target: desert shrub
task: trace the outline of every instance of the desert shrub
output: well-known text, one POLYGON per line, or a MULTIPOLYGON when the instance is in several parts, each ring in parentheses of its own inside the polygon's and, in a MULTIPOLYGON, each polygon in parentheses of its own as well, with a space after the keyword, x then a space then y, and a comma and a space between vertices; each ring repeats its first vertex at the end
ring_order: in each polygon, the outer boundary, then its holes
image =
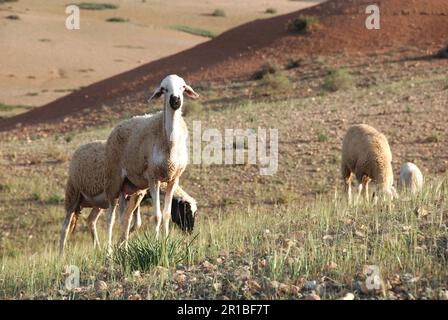
POLYGON ((290 21, 288 25, 288 29, 291 31, 301 33, 307 33, 311 31, 317 25, 318 21, 317 17, 311 16, 300 16, 290 21))
POLYGON ((265 77, 266 75, 271 74, 275 74, 276 72, 280 70, 280 69, 279 65, 275 62, 271 61, 268 61, 268 62, 264 64, 256 71, 255 71, 251 77, 251 80, 259 80, 265 77))
POLYGON ((105 20, 108 22, 113 22, 120 23, 129 22, 129 19, 128 18, 118 17, 112 17, 105 20))
POLYGON ((215 9, 212 14, 212 16, 217 17, 225 17, 226 15, 225 11, 222 9, 215 9))
POLYGON ((173 26, 172 28, 179 31, 191 34, 209 38, 214 38, 218 35, 217 34, 210 31, 204 29, 196 28, 188 26, 180 25, 176 25, 178 26, 173 26))
POLYGON ((261 84, 260 89, 266 92, 267 91, 286 91, 291 90, 293 86, 291 81, 288 77, 284 72, 277 72, 273 74, 268 74, 264 76, 261 80, 261 84))
POLYGON ((0 0, 0 4, 7 3, 17 2, 19 0, 0 0))
POLYGON ((330 69, 327 75, 323 86, 324 90, 328 91, 333 92, 344 89, 348 89, 352 87, 354 82, 352 77, 347 70, 343 69, 332 69, 331 71, 330 69))
POLYGON ((447 46, 443 48, 438 51, 436 55, 439 58, 448 58, 448 46, 447 46))
POLYGON ((266 14, 276 14, 277 12, 278 11, 274 8, 267 8, 265 11, 266 14))
POLYGON ((98 3, 82 2, 77 5, 80 9, 91 10, 99 10, 114 9, 118 9, 118 5, 113 4, 109 3, 98 3))
POLYGON ((299 67, 301 63, 301 60, 299 59, 289 59, 289 60, 285 67, 288 70, 293 69, 299 67))
POLYGON ((9 15, 5 17, 6 19, 13 20, 19 20, 20 18, 19 16, 15 15, 9 15))

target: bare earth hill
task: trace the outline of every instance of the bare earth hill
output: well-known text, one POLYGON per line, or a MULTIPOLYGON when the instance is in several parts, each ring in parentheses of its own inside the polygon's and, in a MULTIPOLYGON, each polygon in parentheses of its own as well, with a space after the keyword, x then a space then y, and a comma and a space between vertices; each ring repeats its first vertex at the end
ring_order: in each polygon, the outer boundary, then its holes
POLYGON ((269 58, 284 61, 306 55, 325 55, 343 52, 347 54, 367 54, 409 46, 425 49, 429 54, 446 45, 448 32, 448 2, 437 0, 383 0, 377 1, 381 11, 381 30, 369 30, 365 29, 366 7, 372 2, 367 0, 332 0, 304 10, 268 19, 258 20, 245 24, 224 33, 215 39, 174 55, 146 64, 140 67, 96 83, 43 106, 0 122, 0 132, 15 128, 63 120, 70 121, 70 116, 86 108, 92 109, 99 108, 106 104, 112 106, 117 103, 119 98, 137 96, 141 96, 141 92, 148 90, 158 83, 163 76, 170 73, 180 74, 190 82, 212 81, 245 78, 269 58), (287 30, 288 22, 300 15, 316 16, 319 25, 310 33, 302 35, 287 30))

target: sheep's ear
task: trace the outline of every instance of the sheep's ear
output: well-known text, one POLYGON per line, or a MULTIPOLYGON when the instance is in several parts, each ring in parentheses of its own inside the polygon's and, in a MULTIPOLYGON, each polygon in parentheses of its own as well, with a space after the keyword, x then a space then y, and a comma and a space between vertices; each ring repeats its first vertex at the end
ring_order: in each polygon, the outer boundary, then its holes
POLYGON ((189 85, 185 85, 185 92, 189 98, 195 99, 199 98, 199 94, 196 93, 189 85))
POLYGON ((159 98, 164 92, 164 88, 162 87, 158 87, 154 92, 152 96, 149 98, 147 102, 149 103, 153 100, 159 98))

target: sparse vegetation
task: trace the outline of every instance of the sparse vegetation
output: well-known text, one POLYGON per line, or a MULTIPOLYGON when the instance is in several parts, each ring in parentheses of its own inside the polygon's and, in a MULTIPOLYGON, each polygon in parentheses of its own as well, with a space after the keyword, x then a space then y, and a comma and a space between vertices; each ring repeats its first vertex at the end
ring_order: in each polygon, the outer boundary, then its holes
POLYGON ((215 9, 212 14, 212 16, 217 17, 225 17, 226 15, 225 11, 222 9, 218 9, 220 8, 216 9, 215 9))
POLYGON ((426 144, 427 143, 435 143, 440 142, 440 136, 437 132, 434 132, 429 136, 425 139, 426 144))
POLYGON ((251 80, 258 80, 263 79, 266 75, 270 74, 274 74, 281 69, 280 68, 280 67, 276 62, 272 61, 268 61, 268 62, 262 65, 259 70, 255 71, 251 77, 251 80))
POLYGON ((110 3, 101 3, 85 2, 81 2, 83 3, 79 3, 78 6, 80 9, 91 10, 101 10, 114 9, 118 9, 119 7, 120 6, 110 3))
POLYGON ((0 0, 0 4, 7 3, 19 2, 17 1, 19 0, 0 0))
POLYGON ((172 29, 191 34, 203 37, 212 38, 214 38, 218 35, 215 33, 204 29, 181 25, 176 25, 178 26, 173 26, 172 29))
POLYGON ((448 46, 445 47, 441 49, 437 52, 436 57, 440 58, 444 58, 447 59, 448 57, 448 46))
POLYGON ((288 70, 292 69, 297 68, 299 67, 301 63, 301 59, 289 59, 288 63, 286 65, 286 70, 288 70))
POLYGON ((318 133, 318 141, 320 142, 324 142, 328 141, 328 137, 326 133, 322 131, 318 133))
POLYGON ((119 17, 112 17, 105 20, 108 22, 123 23, 131 21, 127 18, 119 17))
POLYGON ((266 14, 275 14, 277 13, 277 9, 273 8, 267 8, 265 11, 266 14))
POLYGON ((18 20, 21 18, 17 15, 9 15, 5 17, 6 19, 13 20, 18 20))
POLYGON ((348 89, 354 86, 354 82, 353 78, 350 74, 346 69, 331 69, 333 70, 329 70, 327 76, 323 85, 324 90, 328 91, 333 92, 340 90, 348 89))
POLYGON ((312 16, 300 16, 290 21, 288 25, 288 29, 293 32, 297 32, 303 34, 311 32, 316 26, 318 24, 318 20, 316 17, 312 16))
POLYGON ((193 117, 204 111, 204 106, 199 102, 194 100, 190 100, 185 103, 182 108, 183 115, 187 117, 193 117))
POLYGON ((293 85, 291 81, 285 72, 278 72, 274 73, 269 73, 264 76, 261 80, 260 86, 260 90, 262 93, 271 92, 283 91, 284 92, 292 89, 293 85))

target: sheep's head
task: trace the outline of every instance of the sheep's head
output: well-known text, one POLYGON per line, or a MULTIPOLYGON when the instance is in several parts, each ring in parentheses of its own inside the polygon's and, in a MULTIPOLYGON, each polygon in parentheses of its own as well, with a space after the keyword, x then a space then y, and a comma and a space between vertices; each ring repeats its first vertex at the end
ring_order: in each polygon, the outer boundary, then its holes
POLYGON ((197 207, 196 203, 187 201, 181 198, 174 196, 172 202, 172 208, 171 213, 172 221, 179 226, 182 230, 190 233, 193 231, 195 220, 195 216, 197 211, 197 207))
POLYGON ((161 83, 158 88, 154 91, 153 95, 149 98, 148 102, 154 99, 156 99, 164 95, 165 99, 165 105, 168 106, 168 105, 174 110, 179 109, 183 104, 183 95, 184 93, 188 96, 194 99, 200 97, 190 86, 185 83, 184 79, 176 75, 169 75, 163 79, 161 83))

